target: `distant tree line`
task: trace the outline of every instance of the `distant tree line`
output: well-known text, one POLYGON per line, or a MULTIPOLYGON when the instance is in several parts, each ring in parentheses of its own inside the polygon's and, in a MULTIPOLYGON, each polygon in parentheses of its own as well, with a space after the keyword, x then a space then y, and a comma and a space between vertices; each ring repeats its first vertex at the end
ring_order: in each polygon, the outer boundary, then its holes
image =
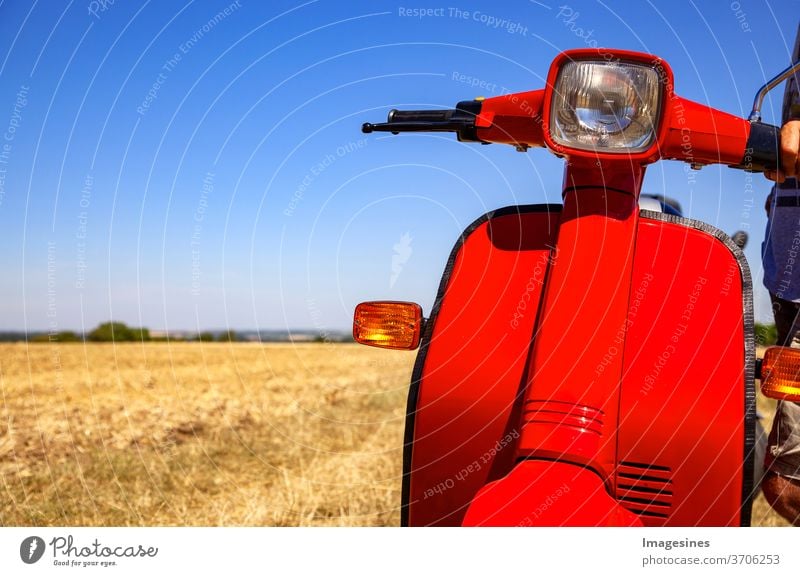
MULTIPOLYGON (((194 335, 188 335, 182 338, 170 337, 159 335, 153 336, 148 328, 130 327, 121 322, 107 322, 99 325, 88 333, 84 334, 71 331, 61 331, 54 333, 36 333, 27 338, 25 333, 15 332, 0 332, 0 342, 15 342, 27 340, 31 342, 55 342, 64 343, 88 341, 93 342, 165 342, 169 340, 175 341, 202 342, 236 342, 246 340, 234 331, 230 330, 215 334, 209 331, 203 331, 194 335)), ((764 346, 774 345, 777 340, 777 332, 774 324, 767 324, 755 323, 755 341, 757 345, 764 346)), ((334 342, 353 341, 349 335, 343 337, 337 334, 335 339, 318 335, 308 339, 314 342, 334 342)), ((264 335, 263 340, 260 333, 258 339, 265 342, 272 341, 288 341, 288 335, 281 338, 270 338, 269 334, 264 335)))
POLYGON ((237 331, 233 330, 192 332, 181 330, 167 332, 153 330, 143 327, 132 327, 122 322, 106 322, 85 333, 67 330, 55 332, 19 331, 0 331, 0 342, 68 343, 79 342, 217 342, 292 342, 296 343, 319 342, 324 343, 353 342, 352 333, 348 331, 326 331, 322 333, 311 330, 263 330, 237 331))
MULTIPOLYGON (((121 322, 104 322, 86 334, 82 334, 71 331, 61 331, 53 333, 37 334, 29 339, 33 342, 80 342, 84 341, 95 342, 152 342, 167 341, 171 338, 164 336, 153 337, 148 328, 140 327, 130 327, 121 322)), ((236 342, 240 339, 234 330, 229 330, 219 334, 215 337, 214 333, 208 331, 200 332, 196 336, 179 339, 182 341, 216 342, 236 342)), ((18 334, 8 333, 8 339, 0 338, 0 340, 12 341, 20 339, 18 334)))

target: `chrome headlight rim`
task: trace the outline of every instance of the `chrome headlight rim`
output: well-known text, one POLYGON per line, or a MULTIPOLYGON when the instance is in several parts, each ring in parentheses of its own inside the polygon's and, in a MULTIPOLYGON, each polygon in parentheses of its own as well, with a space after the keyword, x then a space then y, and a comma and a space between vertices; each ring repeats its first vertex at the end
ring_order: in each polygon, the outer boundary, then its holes
MULTIPOLYGON (((654 58, 650 60, 624 57, 631 54, 641 57, 648 57, 649 55, 621 51, 609 52, 604 56, 613 55, 614 59, 598 56, 597 52, 590 56, 585 54, 585 50, 564 52, 554 61, 549 80, 550 97, 546 99, 547 121, 545 139, 548 145, 559 153, 571 151, 593 153, 597 155, 648 155, 659 139, 659 128, 663 119, 665 102, 665 85, 671 82, 671 72, 662 60, 654 58), (594 131, 589 127, 579 125, 593 112, 597 118, 603 116, 590 108, 584 109, 581 119, 575 106, 570 107, 563 104, 572 97, 574 102, 574 87, 564 87, 565 73, 575 72, 579 67, 593 67, 607 76, 620 80, 621 76, 629 76, 627 84, 608 85, 611 95, 617 97, 628 88, 633 88, 634 106, 625 107, 627 114, 615 120, 623 119, 620 130, 594 131), (583 131, 578 138, 573 134, 564 134, 567 126, 572 126, 574 132, 583 131), (631 72, 640 75, 638 86, 635 79, 630 79, 631 72), (647 94, 643 96, 642 79, 646 87, 647 94), (564 114, 572 116, 572 123, 564 114), (630 131, 631 125, 635 125, 636 130, 630 131), (640 113, 636 114, 636 105, 640 113)), ((601 121, 609 125, 613 124, 613 115, 606 115, 601 121)), ((588 99, 599 94, 595 85, 593 94, 584 94, 588 99)), ((600 84, 608 78, 599 78, 600 84)))

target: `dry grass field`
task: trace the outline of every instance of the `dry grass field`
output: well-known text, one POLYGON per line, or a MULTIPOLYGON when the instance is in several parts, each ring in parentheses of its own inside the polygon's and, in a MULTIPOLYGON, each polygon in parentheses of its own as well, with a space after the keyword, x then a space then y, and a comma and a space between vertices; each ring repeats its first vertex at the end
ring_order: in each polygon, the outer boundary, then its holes
MULTIPOLYGON (((343 344, 263 345, 239 344, 80 344, 0 345, 0 525, 95 526, 161 525, 258 525, 398 525, 403 431, 407 386, 415 355, 343 344)), ((783 525, 760 497, 754 509, 755 525, 783 525)))
POLYGON ((188 344, 0 345, 0 525, 398 525, 403 428, 407 382, 415 354, 386 352, 354 345, 269 345, 192 343, 188 344))

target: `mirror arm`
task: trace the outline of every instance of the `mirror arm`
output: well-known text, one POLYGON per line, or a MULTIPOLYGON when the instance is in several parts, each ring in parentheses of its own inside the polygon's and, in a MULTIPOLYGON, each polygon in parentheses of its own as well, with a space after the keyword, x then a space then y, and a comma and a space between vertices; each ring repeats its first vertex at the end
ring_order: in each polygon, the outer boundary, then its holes
POLYGON ((761 122, 761 109, 765 95, 776 86, 780 84, 790 76, 794 75, 800 68, 800 61, 793 64, 763 85, 758 91, 755 97, 752 110, 748 118, 749 122, 761 122))

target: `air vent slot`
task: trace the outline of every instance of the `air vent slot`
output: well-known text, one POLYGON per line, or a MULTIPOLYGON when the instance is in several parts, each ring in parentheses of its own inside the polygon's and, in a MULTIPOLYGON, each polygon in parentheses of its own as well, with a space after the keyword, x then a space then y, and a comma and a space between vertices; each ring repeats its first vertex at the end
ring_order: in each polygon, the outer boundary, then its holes
POLYGON ((652 464, 629 462, 621 462, 617 468, 616 479, 616 498, 621 505, 645 519, 668 519, 673 501, 672 478, 672 470, 668 467, 652 464))

